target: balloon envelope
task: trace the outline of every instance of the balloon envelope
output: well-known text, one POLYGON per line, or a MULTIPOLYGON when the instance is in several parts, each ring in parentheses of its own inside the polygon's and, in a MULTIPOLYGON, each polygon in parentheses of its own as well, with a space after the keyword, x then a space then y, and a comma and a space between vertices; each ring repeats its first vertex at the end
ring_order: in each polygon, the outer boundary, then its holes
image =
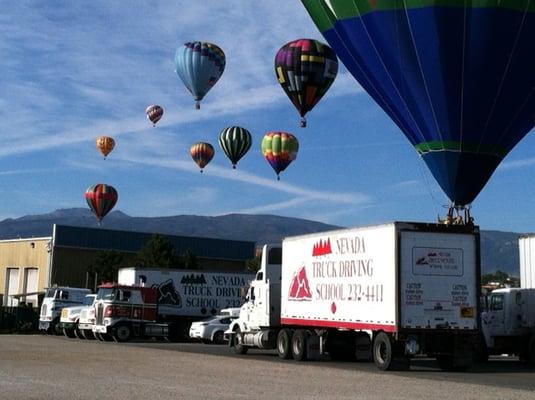
POLYGON ((279 177, 280 172, 284 171, 292 161, 296 159, 299 146, 297 138, 290 133, 282 132, 268 132, 262 140, 261 149, 264 156, 279 177))
POLYGON ((104 158, 113 150, 115 146, 115 142, 113 138, 106 136, 99 136, 96 140, 96 148, 103 154, 104 158))
POLYGON ((147 116, 147 118, 153 123, 154 127, 158 121, 162 118, 164 111, 162 107, 158 105, 150 105, 146 108, 145 112, 147 116))
POLYGON ((192 158, 197 164, 200 168, 202 173, 203 168, 211 161, 214 155, 214 150, 213 146, 209 143, 203 142, 199 142, 192 145, 190 149, 190 154, 192 158))
POLYGON ((318 41, 311 39, 300 39, 289 42, 277 52, 275 59, 275 70, 279 83, 298 111, 301 117, 301 126, 306 126, 304 116, 314 107, 327 91, 334 81, 338 71, 338 60, 333 50, 328 46, 318 41))
POLYGON ((85 198, 88 205, 91 210, 95 215, 99 222, 113 209, 118 199, 118 193, 112 186, 100 183, 90 186, 85 193, 85 198))
POLYGON ((247 152, 250 148, 252 143, 252 137, 250 133, 247 129, 237 126, 231 126, 231 127, 224 128, 220 134, 219 141, 220 146, 235 168, 238 162, 247 152))
POLYGON ((226 62, 225 55, 222 49, 214 44, 206 42, 188 42, 178 48, 175 54, 175 71, 186 87, 192 94, 196 102, 196 108, 199 108, 199 103, 220 78, 225 68, 226 62))
POLYGON ((331 46, 351 73, 400 128, 421 156, 444 191, 455 205, 465 206, 474 200, 504 157, 535 126, 535 2, 528 0, 500 1, 491 0, 473 1, 400 1, 356 0, 349 2, 342 0, 301 0, 311 17, 331 46))

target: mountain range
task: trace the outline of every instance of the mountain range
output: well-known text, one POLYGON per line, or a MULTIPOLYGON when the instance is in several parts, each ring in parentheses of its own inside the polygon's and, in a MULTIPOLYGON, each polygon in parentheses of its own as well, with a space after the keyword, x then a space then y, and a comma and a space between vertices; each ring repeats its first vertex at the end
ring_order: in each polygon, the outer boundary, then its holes
MULTIPOLYGON (((185 215, 162 217, 132 217, 120 211, 113 211, 104 220, 102 229, 111 229, 177 235, 253 241, 258 245, 282 241, 283 237, 336 229, 340 227, 309 220, 269 215, 230 214, 216 217, 185 215)), ((72 208, 70 209, 60 209, 47 214, 23 216, 19 218, 0 221, 0 239, 6 239, 51 236, 52 232, 52 225, 57 224, 88 227, 98 227, 96 220, 87 208, 72 208)), ((488 273, 500 270, 514 276, 519 276, 519 262, 518 241, 519 233, 481 230, 481 247, 482 273, 488 273)))

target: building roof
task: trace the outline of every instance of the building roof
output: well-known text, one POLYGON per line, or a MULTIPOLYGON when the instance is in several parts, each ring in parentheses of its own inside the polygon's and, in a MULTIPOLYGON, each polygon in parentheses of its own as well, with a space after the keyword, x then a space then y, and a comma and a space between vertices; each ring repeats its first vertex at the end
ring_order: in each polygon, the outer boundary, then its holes
MULTIPOLYGON (((154 233, 113 230, 97 228, 78 227, 54 224, 54 247, 64 247, 103 250, 116 250, 126 252, 137 252, 150 240, 154 233)), ((254 258, 255 242, 194 237, 167 235, 161 235, 170 240, 179 255, 189 250, 198 257, 226 260, 246 260, 254 258)))

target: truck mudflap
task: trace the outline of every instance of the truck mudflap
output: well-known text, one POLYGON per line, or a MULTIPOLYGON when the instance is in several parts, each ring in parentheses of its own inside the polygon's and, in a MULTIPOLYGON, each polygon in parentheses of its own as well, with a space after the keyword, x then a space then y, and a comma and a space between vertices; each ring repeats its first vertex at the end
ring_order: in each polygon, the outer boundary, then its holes
POLYGON ((46 321, 40 320, 39 323, 39 330, 42 331, 47 331, 49 329, 50 325, 50 321, 46 321))

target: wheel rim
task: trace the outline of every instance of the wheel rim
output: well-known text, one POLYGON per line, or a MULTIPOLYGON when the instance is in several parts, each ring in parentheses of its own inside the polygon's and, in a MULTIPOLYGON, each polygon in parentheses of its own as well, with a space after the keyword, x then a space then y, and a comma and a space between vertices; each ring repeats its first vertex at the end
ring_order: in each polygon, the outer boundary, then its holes
POLYGON ((286 352, 287 346, 287 340, 286 335, 282 335, 279 341, 278 345, 278 349, 280 354, 284 354, 286 352))
POLYGON ((295 335, 297 336, 294 336, 293 346, 293 350, 294 354, 299 354, 302 352, 303 344, 303 340, 299 335, 295 335))
POLYGON ((383 342, 385 341, 381 341, 376 348, 376 359, 382 364, 384 364, 386 359, 387 352, 387 348, 386 343, 383 342))

